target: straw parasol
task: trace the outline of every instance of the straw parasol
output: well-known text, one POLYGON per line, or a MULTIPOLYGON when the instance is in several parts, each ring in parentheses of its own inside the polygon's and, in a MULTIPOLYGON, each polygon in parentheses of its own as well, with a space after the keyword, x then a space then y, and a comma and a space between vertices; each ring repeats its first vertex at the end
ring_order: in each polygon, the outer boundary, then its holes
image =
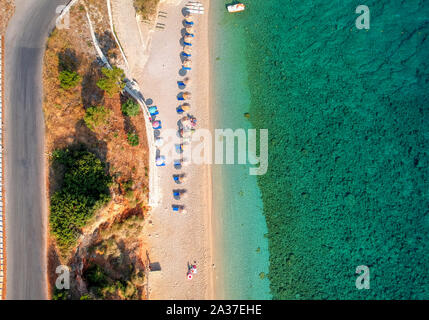
POLYGON ((182 110, 187 111, 191 110, 190 109, 190 104, 189 103, 185 103, 181 105, 182 110))
MULTIPOLYGON (((186 59, 183 63, 183 66, 187 68, 190 68, 192 64, 192 61, 190 59, 186 59)), ((186 84, 184 81, 185 85, 186 85, 186 84)))
POLYGON ((191 79, 188 77, 184 78, 182 81, 185 85, 189 85, 191 83, 191 79))
POLYGON ((193 38, 192 36, 185 36, 184 39, 185 42, 190 43, 192 42, 193 38))
POLYGON ((183 98, 189 100, 191 99, 191 93, 189 92, 184 92, 183 94, 183 98))

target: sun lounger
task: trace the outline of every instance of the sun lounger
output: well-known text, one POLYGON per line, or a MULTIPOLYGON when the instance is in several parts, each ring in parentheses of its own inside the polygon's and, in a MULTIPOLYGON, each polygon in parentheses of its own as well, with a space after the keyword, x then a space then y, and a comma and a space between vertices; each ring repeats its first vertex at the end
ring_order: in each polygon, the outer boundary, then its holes
POLYGON ((182 114, 182 113, 186 111, 184 110, 183 109, 180 105, 176 110, 178 114, 182 114))
POLYGON ((186 57, 190 57, 193 55, 189 54, 188 54, 184 52, 182 52, 182 55, 186 57))
POLYGON ((156 166, 165 166, 165 156, 161 156, 157 158, 156 159, 156 166))
POLYGON ((152 107, 148 107, 148 111, 151 113, 152 112, 157 111, 157 107, 155 106, 150 106, 152 107))
POLYGON ((192 44, 184 41, 184 45, 191 46, 192 46, 192 44))
POLYGON ((182 205, 172 205, 172 208, 174 212, 185 213, 187 212, 184 210, 184 206, 182 205))

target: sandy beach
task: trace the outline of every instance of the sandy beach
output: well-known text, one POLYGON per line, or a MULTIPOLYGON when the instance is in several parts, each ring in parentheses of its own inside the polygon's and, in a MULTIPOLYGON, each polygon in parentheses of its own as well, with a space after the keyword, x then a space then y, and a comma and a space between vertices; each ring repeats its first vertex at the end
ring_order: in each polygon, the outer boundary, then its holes
MULTIPOLYGON (((181 158, 176 154, 165 167, 157 167, 157 174, 160 197, 159 205, 152 210, 144 234, 151 263, 159 263, 161 271, 149 273, 149 299, 203 299, 214 298, 212 273, 213 269, 212 260, 211 213, 212 209, 211 176, 211 169, 209 165, 190 164, 176 170, 171 160, 181 158), (192 280, 187 279, 188 265, 196 263, 197 271, 192 280), (185 197, 178 200, 173 199, 173 189, 186 189, 185 197), (186 181, 181 184, 176 184, 173 179, 173 174, 186 174, 186 181), (172 204, 185 205, 186 213, 173 212, 172 204)), ((150 39, 141 39, 148 45, 142 50, 136 50, 132 43, 132 26, 125 25, 126 15, 121 17, 114 13, 115 27, 130 64, 131 73, 139 85, 148 105, 157 105, 159 112, 157 119, 162 121, 161 137, 164 130, 177 129, 177 123, 183 115, 177 114, 176 109, 180 103, 177 99, 177 94, 182 91, 176 82, 190 76, 192 82, 185 90, 192 93, 191 108, 190 113, 198 119, 197 128, 211 129, 209 102, 209 88, 208 1, 201 1, 204 5, 205 15, 194 15, 195 36, 192 48, 192 69, 185 75, 181 72, 182 62, 180 54, 183 48, 181 41, 184 30, 184 7, 187 1, 168 0, 161 3, 159 9, 163 16, 158 16, 156 23, 162 27, 145 33, 145 26, 139 23, 140 37, 149 35, 150 39)), ((125 5, 121 2, 121 10, 126 11, 130 4, 125 5)))

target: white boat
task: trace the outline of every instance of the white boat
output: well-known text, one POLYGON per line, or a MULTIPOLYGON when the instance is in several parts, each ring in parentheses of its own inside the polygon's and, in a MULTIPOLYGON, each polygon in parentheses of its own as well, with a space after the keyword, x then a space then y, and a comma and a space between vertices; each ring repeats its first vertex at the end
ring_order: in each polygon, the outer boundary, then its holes
POLYGON ((230 13, 233 13, 243 11, 245 10, 245 5, 242 3, 236 3, 238 4, 231 5, 230 4, 227 8, 230 13))

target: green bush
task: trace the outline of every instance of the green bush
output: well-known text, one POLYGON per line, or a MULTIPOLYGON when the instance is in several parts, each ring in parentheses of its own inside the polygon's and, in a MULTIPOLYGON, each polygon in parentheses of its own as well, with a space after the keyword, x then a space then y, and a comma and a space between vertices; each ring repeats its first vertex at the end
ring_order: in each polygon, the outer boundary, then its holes
POLYGON ((89 267, 85 273, 85 276, 88 283, 88 286, 93 287, 101 288, 106 286, 108 283, 107 279, 107 275, 105 274, 103 269, 98 265, 91 265, 93 266, 89 267))
POLYGON ((139 104, 132 99, 128 99, 123 105, 122 103, 121 109, 123 114, 129 116, 137 116, 140 112, 140 108, 139 104))
POLYGON ((70 297, 68 291, 64 290, 58 290, 56 287, 52 296, 52 300, 69 300, 70 297))
POLYGON ((87 126, 91 131, 95 131, 96 128, 106 123, 107 125, 110 114, 110 110, 105 108, 104 106, 92 106, 87 109, 84 117, 84 121, 87 126))
POLYGON ((64 169, 63 179, 61 188, 52 195, 50 201, 50 222, 51 232, 55 235, 59 248, 64 251, 72 247, 75 243, 80 234, 81 230, 92 216, 97 209, 109 201, 110 197, 108 188, 112 180, 110 176, 105 173, 105 164, 94 154, 82 149, 73 150, 66 149, 53 151, 52 158, 55 170, 59 164, 64 169))
POLYGON ((127 138, 128 141, 131 146, 135 146, 139 145, 139 138, 137 134, 135 133, 128 133, 127 138))
POLYGON ((77 86, 81 79, 81 78, 76 72, 65 70, 64 70, 60 72, 59 77, 60 85, 62 88, 67 90, 73 88, 77 86))
POLYGON ((104 68, 103 66, 102 71, 104 77, 97 81, 97 86, 101 89, 107 92, 107 93, 111 98, 115 94, 119 93, 125 86, 124 79, 125 79, 125 75, 123 70, 114 66, 113 69, 104 68))

